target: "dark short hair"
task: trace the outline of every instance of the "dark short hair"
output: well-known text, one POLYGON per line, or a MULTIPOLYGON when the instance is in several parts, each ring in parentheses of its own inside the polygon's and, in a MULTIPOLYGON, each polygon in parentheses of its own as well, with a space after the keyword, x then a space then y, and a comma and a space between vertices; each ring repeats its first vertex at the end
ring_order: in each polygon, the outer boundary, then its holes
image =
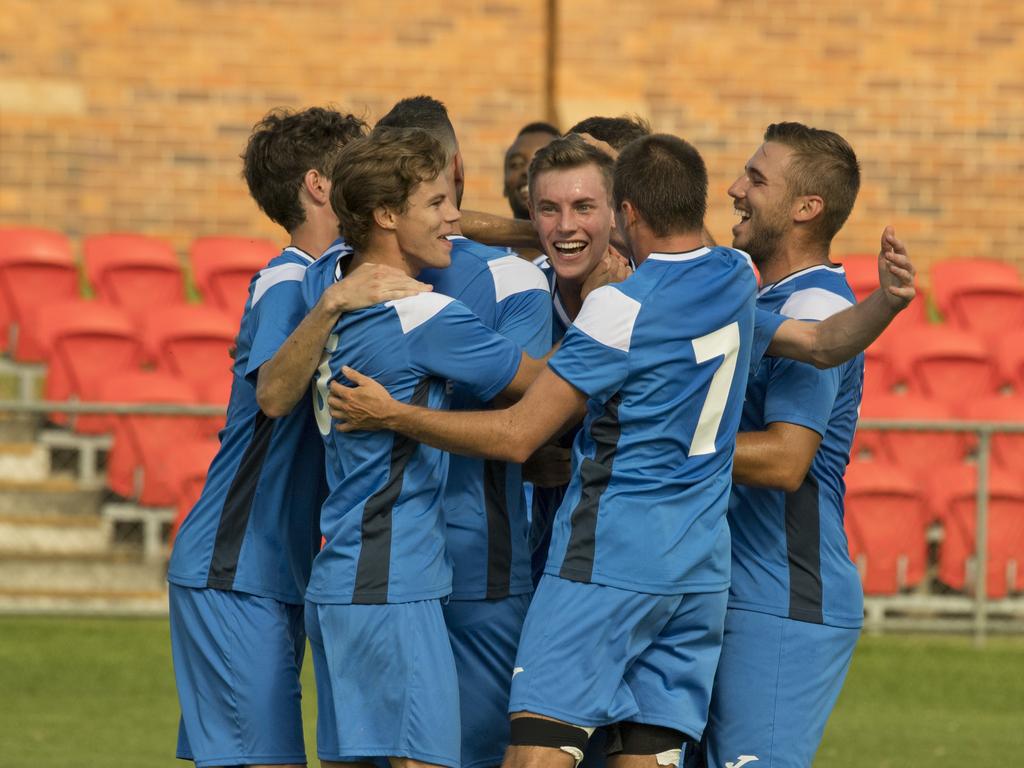
POLYGON ((314 169, 327 176, 332 175, 334 162, 342 147, 352 140, 364 136, 368 127, 362 119, 330 109, 313 107, 296 113, 283 109, 270 111, 254 126, 243 155, 243 174, 252 197, 269 218, 290 232, 305 222, 305 212, 299 198, 299 192, 307 171, 314 169))
POLYGON ((787 183, 793 196, 814 195, 820 196, 824 203, 824 210, 815 229, 820 239, 827 245, 843 225, 852 211, 860 187, 860 168, 854 150, 844 138, 831 131, 818 129, 794 122, 782 122, 769 125, 764 134, 764 141, 782 144, 794 151, 786 172, 787 183))
POLYGON ((428 131, 446 147, 450 154, 454 155, 458 147, 456 134, 445 106, 442 102, 427 95, 422 95, 403 99, 396 103, 389 112, 378 120, 376 127, 409 128, 416 128, 428 131))
POLYGON ((532 200, 535 189, 536 178, 543 172, 578 168, 589 164, 595 165, 601 173, 610 199, 612 190, 614 161, 608 154, 585 141, 579 135, 571 134, 564 137, 556 138, 536 152, 529 166, 528 175, 529 193, 532 200))
POLYGON ((536 121, 527 124, 520 129, 516 135, 517 139, 525 134, 538 133, 546 134, 557 138, 561 136, 561 133, 556 126, 550 123, 541 121, 536 121))
POLYGON ((582 120, 569 129, 568 133, 585 133, 600 141, 604 141, 616 150, 621 151, 631 142, 639 138, 651 135, 651 126, 645 119, 635 115, 631 116, 624 115, 619 117, 604 117, 596 116, 582 120))
POLYGON ((630 143, 621 153, 615 166, 613 192, 616 210, 626 199, 630 202, 657 237, 663 237, 668 235, 701 230, 706 212, 708 180, 705 164, 699 153, 692 145, 677 137, 665 134, 652 134, 630 143))
POLYGON ((349 143, 341 152, 336 163, 331 192, 331 202, 347 242, 358 250, 366 247, 373 224, 375 210, 382 205, 402 213, 406 210, 409 197, 419 183, 435 179, 447 166, 449 161, 446 149, 431 133, 422 129, 377 127, 368 136, 349 143))

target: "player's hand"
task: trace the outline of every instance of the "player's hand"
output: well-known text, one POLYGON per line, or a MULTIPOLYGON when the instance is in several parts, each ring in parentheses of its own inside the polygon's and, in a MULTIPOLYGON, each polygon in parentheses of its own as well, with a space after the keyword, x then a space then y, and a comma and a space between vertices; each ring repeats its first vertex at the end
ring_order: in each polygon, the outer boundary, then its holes
POLYGON ((336 429, 341 432, 349 432, 357 430, 375 430, 384 428, 386 419, 397 403, 384 387, 371 378, 345 365, 341 373, 355 385, 345 386, 336 381, 330 382, 330 393, 327 402, 331 417, 337 421, 336 429))
POLYGON ((882 233, 878 264, 880 285, 884 290, 886 298, 891 308, 898 312, 907 307, 916 295, 915 282, 916 269, 909 258, 905 244, 897 238, 893 227, 888 225, 882 233))
POLYGON ((384 265, 372 263, 364 263, 354 270, 343 279, 328 287, 321 299, 327 309, 335 315, 368 307, 383 302, 404 298, 432 290, 432 286, 414 279, 398 269, 384 265))
POLYGON ((563 486, 569 484, 571 469, 571 451, 562 447, 553 445, 545 445, 538 449, 522 466, 523 479, 533 483, 536 487, 547 488, 563 486))
POLYGON ((591 291, 610 283, 621 282, 632 274, 632 270, 627 259, 613 246, 609 245, 605 254, 587 278, 581 288, 581 299, 585 300, 591 291))

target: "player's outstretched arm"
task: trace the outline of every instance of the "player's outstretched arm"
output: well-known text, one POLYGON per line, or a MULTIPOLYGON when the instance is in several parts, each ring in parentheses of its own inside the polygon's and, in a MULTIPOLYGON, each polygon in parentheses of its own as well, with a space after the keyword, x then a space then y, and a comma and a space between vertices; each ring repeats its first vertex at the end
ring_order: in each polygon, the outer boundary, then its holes
POLYGON ((908 306, 916 294, 914 283, 916 271, 907 253, 905 244, 896 237, 893 227, 887 226, 882 235, 878 263, 880 286, 864 301, 820 322, 787 321, 780 325, 768 348, 768 355, 789 358, 810 363, 819 368, 833 367, 851 359, 864 350, 883 332, 897 314, 908 306))
POLYGON ((467 238, 489 245, 516 248, 540 249, 540 244, 532 224, 529 220, 514 219, 476 211, 463 210, 460 223, 460 228, 467 238))
POLYGON ((341 372, 357 386, 347 388, 335 381, 331 383, 328 404, 332 417, 338 420, 337 429, 343 432, 362 430, 389 429, 449 452, 472 456, 522 463, 551 437, 582 417, 586 406, 586 396, 548 369, 544 369, 520 401, 507 409, 475 412, 435 410, 413 406, 394 400, 385 388, 371 378, 346 367, 341 372))
POLYGON ((260 367, 257 376, 256 396, 258 405, 268 417, 277 418, 288 414, 306 393, 330 332, 342 314, 383 302, 403 298, 431 290, 431 286, 420 282, 389 266, 367 263, 360 266, 344 279, 329 286, 312 309, 281 346, 272 358, 260 367))

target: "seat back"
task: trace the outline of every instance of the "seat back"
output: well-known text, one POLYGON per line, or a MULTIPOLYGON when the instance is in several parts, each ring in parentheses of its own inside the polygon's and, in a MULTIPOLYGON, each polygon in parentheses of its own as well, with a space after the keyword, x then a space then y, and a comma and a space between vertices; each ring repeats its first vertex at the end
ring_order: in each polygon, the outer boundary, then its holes
POLYGON ((5 261, 0 261, 0 307, 5 308, 0 313, 0 334, 4 347, 12 350, 14 358, 20 362, 41 362, 44 358, 44 352, 29 321, 37 308, 52 303, 79 298, 79 278, 76 266, 63 260, 52 260, 43 257, 21 258, 13 257, 5 261))
POLYGON ((139 319, 151 308, 172 303, 179 304, 185 301, 184 279, 180 263, 170 244, 160 239, 134 234, 108 234, 89 236, 82 242, 86 273, 99 298, 122 307, 139 319))
POLYGON ((190 250, 190 260, 196 285, 206 302, 232 313, 238 313, 244 305, 250 278, 279 253, 280 249, 270 240, 239 237, 216 236, 196 238, 190 250))
MULTIPOLYGON (((0 228, 0 311, 0 352, 15 348, 11 326, 15 323, 22 328, 24 320, 18 314, 19 309, 23 310, 28 300, 20 301, 22 294, 17 288, 21 283, 36 282, 20 273, 38 274, 39 270, 32 268, 32 264, 49 265, 49 271, 64 268, 73 271, 77 269, 72 253, 70 241, 61 233, 45 229, 28 227, 0 228)), ((60 282, 55 282, 53 286, 55 294, 43 295, 48 301, 62 294, 60 282)), ((35 301, 38 294, 31 288, 26 288, 35 301)), ((74 286, 77 294, 77 279, 74 286)))
POLYGON ((953 299, 957 293, 969 288, 976 288, 988 286, 1017 285, 1021 283, 1020 275, 1016 267, 1005 261, 981 258, 958 258, 944 260, 933 263, 930 269, 931 290, 937 306, 943 317, 948 319, 951 313, 953 299))

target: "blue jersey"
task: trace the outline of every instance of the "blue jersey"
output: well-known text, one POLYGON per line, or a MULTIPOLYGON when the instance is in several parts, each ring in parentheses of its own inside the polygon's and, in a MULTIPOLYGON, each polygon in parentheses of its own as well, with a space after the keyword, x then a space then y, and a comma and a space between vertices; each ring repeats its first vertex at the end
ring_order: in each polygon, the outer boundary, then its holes
MULTIPOLYGON (((477 459, 453 454, 449 458, 449 470, 444 500, 448 552, 453 564, 453 597, 459 599, 496 599, 532 591, 527 530, 528 524, 520 464, 477 459)), ((532 357, 541 357, 549 351, 551 332, 550 298, 546 281, 538 269, 518 256, 456 236, 452 241, 451 265, 444 269, 427 269, 417 277, 433 286, 435 291, 458 300, 476 314, 484 325, 511 340, 532 357)), ((469 388, 455 381, 451 401, 451 409, 478 410, 487 407, 469 388)))
MULTIPOLYGON (((796 424, 818 432, 823 438, 803 485, 795 492, 735 485, 729 505, 729 521, 733 539, 733 571, 730 606, 840 627, 860 627, 863 619, 863 597, 857 572, 849 556, 843 522, 844 474, 855 430, 863 380, 863 355, 828 371, 782 358, 766 358, 749 379, 740 427, 740 431, 761 431, 774 421, 796 424)), ((818 321, 851 305, 855 300, 842 269, 822 265, 806 269, 761 290, 758 307, 786 317, 818 321)))
POLYGON ((301 294, 301 281, 313 258, 291 246, 252 278, 239 332, 233 370, 234 376, 225 426, 220 434, 220 448, 211 465, 202 494, 178 531, 167 574, 173 584, 244 592, 301 605, 312 562, 319 545, 318 513, 326 492, 323 449, 308 401, 302 401, 289 415, 273 420, 264 415, 256 402, 255 389, 259 366, 268 361, 305 315, 306 307, 301 294))
POLYGON ((729 533, 725 518, 729 495, 734 444, 751 356, 762 354, 765 340, 754 350, 755 277, 747 254, 718 246, 679 254, 651 254, 628 280, 592 291, 549 365, 553 371, 589 397, 584 425, 573 446, 573 478, 556 516, 546 572, 563 578, 658 594, 724 590, 729 585, 729 533))
MULTIPOLYGON (((437 598, 451 593, 452 571, 445 549, 443 497, 448 467, 448 454, 389 431, 339 433, 334 429, 326 406, 328 385, 346 364, 376 379, 398 400, 436 409, 448 405, 448 380, 458 380, 476 397, 486 402, 502 391, 514 377, 522 355, 519 346, 487 329, 463 304, 441 294, 426 293, 342 315, 329 337, 314 383, 314 406, 327 454, 327 475, 330 492, 321 513, 321 528, 327 542, 315 560, 306 599, 320 603, 395 603, 437 598)), ((302 288, 307 306, 312 307, 324 290, 338 278, 338 259, 325 258, 307 272, 302 288)))

